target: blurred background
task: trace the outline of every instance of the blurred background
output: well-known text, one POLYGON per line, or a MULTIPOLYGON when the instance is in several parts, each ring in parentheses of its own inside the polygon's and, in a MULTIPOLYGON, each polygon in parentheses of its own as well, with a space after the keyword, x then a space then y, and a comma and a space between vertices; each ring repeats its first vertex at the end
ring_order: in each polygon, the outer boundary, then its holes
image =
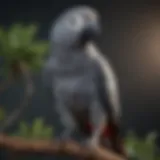
MULTIPOLYGON (((131 129, 142 136, 152 131, 160 132, 160 55, 160 3, 152 0, 146 1, 112 0, 103 0, 99 1, 95 0, 36 0, 1 0, 0 11, 1 11, 0 18, 0 25, 8 27, 14 23, 21 22, 25 24, 36 23, 39 25, 40 29, 38 35, 40 39, 48 39, 48 32, 55 17, 59 15, 65 8, 78 4, 87 4, 96 8, 100 13, 102 17, 102 21, 103 33, 98 44, 103 53, 109 57, 115 69, 119 79, 121 98, 123 109, 123 119, 124 127, 126 131, 131 129)), ((39 73, 33 75, 36 88, 36 92, 33 98, 32 103, 29 108, 21 119, 30 122, 36 117, 40 117, 45 116, 45 121, 50 124, 56 123, 56 114, 54 117, 51 110, 51 103, 41 84, 41 77, 39 73)), ((22 95, 21 83, 17 81, 17 84, 6 91, 0 96, 0 104, 6 107, 9 112, 15 107, 17 106, 22 95)))

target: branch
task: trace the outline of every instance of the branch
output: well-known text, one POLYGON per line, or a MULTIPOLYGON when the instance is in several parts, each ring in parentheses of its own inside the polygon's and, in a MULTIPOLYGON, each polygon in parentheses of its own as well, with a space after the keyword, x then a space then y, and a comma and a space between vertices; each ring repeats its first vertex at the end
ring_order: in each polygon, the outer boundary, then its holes
POLYGON ((24 112, 26 108, 27 108, 30 101, 32 97, 33 93, 33 84, 29 70, 28 66, 25 65, 25 63, 19 63, 19 68, 21 72, 21 73, 23 76, 25 83, 24 97, 20 104, 20 106, 18 107, 7 117, 5 119, 1 124, 0 128, 0 132, 4 132, 15 123, 18 119, 24 112))
POLYGON ((119 156, 112 152, 105 149, 99 148, 87 148, 83 146, 81 146, 77 143, 73 141, 69 140, 71 141, 62 142, 54 140, 33 140, 25 139, 21 137, 11 137, 4 135, 1 134, 0 137, 0 148, 7 149, 14 152, 27 153, 37 153, 47 155, 70 155, 79 157, 83 158, 87 158, 101 160, 125 160, 125 158, 119 156))

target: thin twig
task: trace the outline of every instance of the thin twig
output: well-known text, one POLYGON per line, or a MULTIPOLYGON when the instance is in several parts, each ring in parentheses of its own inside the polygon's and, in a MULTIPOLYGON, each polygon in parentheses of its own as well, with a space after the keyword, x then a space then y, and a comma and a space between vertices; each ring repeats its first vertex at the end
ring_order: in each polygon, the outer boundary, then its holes
POLYGON ((73 141, 68 141, 62 142, 54 140, 50 141, 51 140, 33 140, 25 139, 21 137, 11 137, 4 135, 0 135, 0 148, 7 149, 14 152, 23 153, 37 153, 47 155, 69 155, 87 159, 102 160, 124 160, 126 159, 112 152, 102 148, 89 148, 82 146, 81 146, 77 143, 73 141))
POLYGON ((24 64, 26 63, 20 63, 19 66, 25 82, 25 89, 24 98, 21 103, 19 107, 14 110, 2 123, 0 127, 0 132, 4 132, 15 123, 22 114, 28 105, 33 94, 33 85, 30 73, 28 67, 24 64))

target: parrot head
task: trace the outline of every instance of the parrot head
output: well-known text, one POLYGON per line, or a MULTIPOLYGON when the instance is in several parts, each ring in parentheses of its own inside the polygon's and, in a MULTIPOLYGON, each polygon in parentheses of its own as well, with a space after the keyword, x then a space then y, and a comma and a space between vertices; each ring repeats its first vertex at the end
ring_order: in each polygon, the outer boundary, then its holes
POLYGON ((51 28, 51 30, 50 39, 52 44, 59 45, 65 47, 73 47, 78 45, 83 45, 90 40, 94 40, 99 34, 100 36, 101 29, 99 20, 99 16, 96 10, 90 7, 86 6, 77 6, 79 7, 74 7, 67 10, 62 13, 55 21, 55 22, 51 28))

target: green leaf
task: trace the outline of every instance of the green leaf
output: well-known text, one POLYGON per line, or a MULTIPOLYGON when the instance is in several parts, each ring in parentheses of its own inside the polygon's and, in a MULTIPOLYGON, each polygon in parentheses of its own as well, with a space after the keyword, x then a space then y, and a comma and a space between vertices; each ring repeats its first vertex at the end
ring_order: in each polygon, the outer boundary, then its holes
POLYGON ((158 159, 156 155, 155 156, 155 152, 157 147, 155 143, 156 134, 153 132, 144 138, 140 138, 137 136, 132 132, 130 132, 125 139, 126 140, 125 142, 126 148, 130 157, 136 158, 138 160, 153 160, 158 159))
POLYGON ((21 33, 22 33, 21 39, 22 43, 23 46, 26 47, 29 45, 31 45, 37 33, 38 29, 39 28, 35 25, 31 25, 23 27, 23 29, 21 33))
POLYGON ((42 133, 42 137, 46 139, 51 139, 53 135, 53 129, 50 127, 45 127, 42 133))
POLYGON ((41 136, 41 134, 43 131, 44 124, 43 119, 39 118, 35 119, 32 126, 32 131, 31 129, 32 133, 32 138, 40 138, 41 136))
POLYGON ((26 63, 32 70, 37 71, 42 65, 45 54, 47 54, 48 46, 48 41, 36 40, 36 35, 38 31, 38 27, 35 25, 31 25, 25 26, 19 23, 18 24, 14 24, 7 30, 2 29, 4 28, 0 28, 0 55, 2 55, 5 61, 5 66, 3 67, 5 71, 4 70, 5 74, 8 70, 8 69, 12 70, 11 69, 13 62, 25 61, 26 63))
POLYGON ((29 49, 31 52, 32 53, 36 54, 37 55, 45 55, 43 54, 47 51, 48 47, 48 43, 45 42, 47 41, 38 41, 36 42, 35 42, 31 45, 29 49))
POLYGON ((50 126, 45 125, 43 119, 41 118, 36 118, 33 122, 31 127, 28 126, 25 122, 21 122, 19 125, 19 127, 17 131, 12 134, 12 136, 21 136, 26 138, 35 139, 51 139, 53 135, 53 128, 50 126))
POLYGON ((28 125, 24 122, 20 122, 19 128, 19 132, 20 136, 24 137, 28 137, 29 135, 30 130, 28 125))
POLYGON ((147 145, 151 145, 155 144, 156 139, 158 135, 157 134, 156 132, 151 132, 151 134, 150 132, 146 138, 146 145, 149 144, 147 145))
MULTIPOLYGON (((18 49, 21 45, 21 41, 22 43, 21 39, 22 33, 21 35, 23 28, 24 27, 20 24, 13 24, 10 28, 8 32, 8 40, 9 46, 13 49, 18 49)), ((10 54, 12 54, 11 52, 10 54)))

